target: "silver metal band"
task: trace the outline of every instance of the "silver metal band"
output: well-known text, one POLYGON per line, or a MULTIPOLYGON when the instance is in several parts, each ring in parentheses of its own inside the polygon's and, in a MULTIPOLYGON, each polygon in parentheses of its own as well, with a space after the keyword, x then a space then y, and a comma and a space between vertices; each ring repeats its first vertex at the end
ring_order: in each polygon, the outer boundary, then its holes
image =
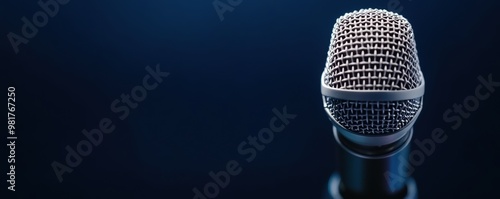
POLYGON ((424 96, 425 86, 425 81, 422 75, 422 83, 417 87, 413 89, 407 90, 399 90, 395 91, 385 90, 351 90, 332 88, 330 86, 326 85, 324 80, 326 73, 326 69, 322 72, 321 83, 321 92, 323 96, 331 97, 337 99, 357 101, 395 101, 408 100, 418 98, 424 96))

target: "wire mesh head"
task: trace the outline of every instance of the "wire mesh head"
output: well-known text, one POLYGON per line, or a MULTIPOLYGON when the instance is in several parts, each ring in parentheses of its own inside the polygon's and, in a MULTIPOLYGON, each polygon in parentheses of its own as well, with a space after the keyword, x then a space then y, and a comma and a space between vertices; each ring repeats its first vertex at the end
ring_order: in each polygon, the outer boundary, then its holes
MULTIPOLYGON (((323 80, 326 85, 336 89, 359 90, 407 90, 416 88, 422 83, 423 79, 421 72, 412 28, 409 22, 402 16, 388 11, 376 9, 365 9, 349 13, 337 19, 334 26, 326 66, 326 73, 323 80)), ((365 134, 385 134, 394 132, 406 126, 413 118, 421 106, 421 98, 399 101, 350 101, 325 97, 326 107, 332 117, 343 127, 356 133, 365 134)))

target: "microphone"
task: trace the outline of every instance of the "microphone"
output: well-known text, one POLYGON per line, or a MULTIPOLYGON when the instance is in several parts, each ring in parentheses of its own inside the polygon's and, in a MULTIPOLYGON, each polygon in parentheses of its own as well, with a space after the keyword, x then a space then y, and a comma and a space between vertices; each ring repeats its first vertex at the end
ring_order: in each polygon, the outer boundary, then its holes
POLYGON ((398 174, 402 157, 406 165, 410 148, 410 143, 413 133, 413 125, 422 109, 424 89, 424 79, 421 71, 412 27, 406 18, 399 14, 379 9, 362 9, 344 15, 338 18, 333 28, 326 65, 321 77, 321 90, 324 109, 333 124, 333 132, 339 157, 339 171, 330 178, 327 198, 343 199, 356 198, 417 198, 417 190, 415 181, 407 175, 402 176, 396 181, 392 181, 390 174, 398 174))

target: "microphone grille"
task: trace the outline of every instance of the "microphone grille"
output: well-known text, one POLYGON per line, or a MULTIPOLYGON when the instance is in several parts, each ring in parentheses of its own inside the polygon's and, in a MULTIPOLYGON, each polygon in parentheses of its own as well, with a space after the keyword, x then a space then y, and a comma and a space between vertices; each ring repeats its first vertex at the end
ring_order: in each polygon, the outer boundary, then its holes
POLYGON ((413 118, 421 107, 421 98, 399 101, 357 101, 341 100, 328 97, 327 96, 326 101, 327 108, 335 120, 343 127, 353 132, 360 134, 390 134, 406 126, 413 118))
POLYGON ((421 76, 415 41, 412 28, 409 22, 402 16, 388 11, 376 9, 363 9, 355 12, 348 13, 338 19, 333 29, 330 48, 328 53, 327 66, 327 74, 324 80, 326 84, 334 88, 356 90, 403 90, 415 88, 421 84, 421 76))
MULTIPOLYGON (((364 9, 352 12, 338 18, 334 26, 326 66, 326 73, 323 80, 325 84, 333 88, 351 90, 407 90, 417 88, 424 80, 421 72, 412 28, 410 24, 405 18, 398 14, 384 10, 374 9, 364 9)), ((396 131, 406 126, 413 118, 421 107, 421 97, 415 99, 398 101, 356 101, 337 99, 330 97, 325 97, 326 107, 332 117, 345 128, 353 132, 361 134, 388 134, 396 131)))

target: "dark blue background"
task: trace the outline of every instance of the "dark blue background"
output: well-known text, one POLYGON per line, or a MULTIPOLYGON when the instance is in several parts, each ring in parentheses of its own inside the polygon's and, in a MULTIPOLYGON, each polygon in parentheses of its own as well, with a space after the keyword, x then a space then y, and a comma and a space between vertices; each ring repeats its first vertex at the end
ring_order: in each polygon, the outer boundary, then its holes
MULTIPOLYGON (((200 189, 211 180, 207 173, 224 169, 227 161, 235 159, 241 163, 243 173, 232 178, 228 187, 221 190, 217 198, 298 198, 317 199, 323 193, 329 175, 335 170, 336 160, 331 125, 323 111, 319 86, 320 75, 324 67, 331 31, 336 18, 347 12, 368 7, 387 9, 389 0, 359 1, 321 0, 317 1, 245 0, 231 12, 224 13, 225 20, 220 22, 211 0, 199 1, 89 1, 70 0, 27 45, 21 45, 19 54, 15 54, 6 36, 8 32, 20 33, 23 15, 29 18, 40 9, 35 1, 4 0, 0 3, 1 27, 0 41, 3 90, 12 85, 16 86, 17 100, 17 192, 6 194, 6 181, 0 180, 2 193, 9 198, 162 198, 193 198, 192 187, 200 189), (96 128, 102 117, 112 118, 117 128, 71 173, 64 175, 64 181, 60 184, 50 166, 53 161, 64 162, 66 144, 74 147, 83 138, 82 130, 96 128), (112 101, 141 83, 147 65, 154 66, 159 63, 170 75, 122 122, 109 108, 112 101), (287 106, 289 112, 299 115, 249 164, 236 150, 239 144, 268 124, 273 115, 271 109, 287 106)), ((461 103, 466 96, 473 95, 478 82, 477 77, 492 74, 494 80, 500 80, 498 5, 494 2, 401 0, 402 14, 411 22, 415 33, 421 66, 426 79, 425 107, 415 126, 415 139, 429 138, 434 128, 442 127, 449 137, 413 174, 418 184, 421 198, 484 198, 497 193, 500 163, 498 155, 500 88, 486 101, 482 101, 479 108, 454 132, 442 118, 442 114, 455 103, 461 103)), ((1 173, 7 173, 5 144, 2 144, 1 173)))

